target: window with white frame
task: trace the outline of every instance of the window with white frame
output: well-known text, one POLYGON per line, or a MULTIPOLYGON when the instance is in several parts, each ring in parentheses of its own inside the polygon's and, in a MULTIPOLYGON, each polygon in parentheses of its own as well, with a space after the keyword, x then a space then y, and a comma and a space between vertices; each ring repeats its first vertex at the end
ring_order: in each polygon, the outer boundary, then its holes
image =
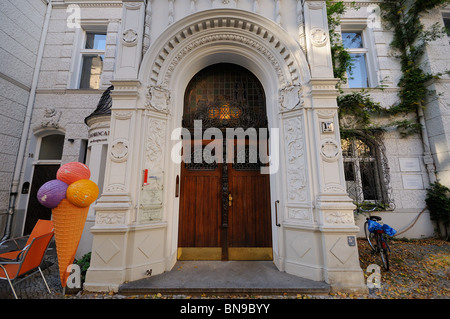
POLYGON ((367 20, 355 19, 342 19, 341 22, 340 28, 343 45, 352 58, 352 67, 347 70, 348 88, 369 88, 378 86, 379 82, 378 75, 378 66, 375 39, 374 27, 369 27, 367 24, 367 20))
POLYGON ((101 84, 101 77, 103 69, 103 63, 105 54, 106 42, 106 31, 93 30, 91 31, 88 30, 84 32, 84 39, 82 48, 80 51, 81 58, 80 63, 79 84, 78 88, 83 89, 99 89, 101 84))
POLYGON ((370 87, 368 72, 367 61, 368 49, 364 46, 363 35, 363 31, 342 31, 342 39, 344 47, 350 55, 352 59, 352 64, 351 69, 347 69, 347 74, 348 84, 350 88, 366 88, 370 87))

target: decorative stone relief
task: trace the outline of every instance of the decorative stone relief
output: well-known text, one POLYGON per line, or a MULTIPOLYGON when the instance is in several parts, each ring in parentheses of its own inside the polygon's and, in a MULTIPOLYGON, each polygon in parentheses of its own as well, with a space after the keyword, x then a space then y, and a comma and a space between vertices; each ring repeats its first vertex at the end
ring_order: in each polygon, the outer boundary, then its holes
POLYGON ((338 184, 329 184, 325 186, 324 190, 325 192, 334 193, 347 193, 347 191, 342 185, 338 184))
POLYGON ((286 143, 287 176, 288 198, 289 202, 305 202, 307 199, 306 183, 307 179, 305 171, 304 136, 301 118, 298 117, 285 120, 284 125, 284 131, 286 143))
POLYGON ((344 128, 350 129, 353 128, 357 128, 358 124, 358 120, 355 116, 348 114, 345 115, 340 117, 340 125, 344 128))
POLYGON ((159 112, 166 113, 166 114, 170 112, 170 104, 171 102, 170 91, 165 88, 161 86, 157 86, 149 85, 147 92, 147 99, 145 105, 146 107, 150 108, 159 112))
POLYGON ((353 213, 351 212, 331 212, 325 214, 325 222, 329 224, 354 224, 354 220, 353 213))
POLYGON ((124 112, 114 111, 114 117, 119 120, 126 120, 131 119, 133 113, 131 112, 124 112))
POLYGON ((311 219, 311 214, 309 209, 301 208, 289 208, 288 213, 289 218, 294 219, 308 221, 312 220, 311 219))
POLYGON ((151 167, 153 172, 159 172, 163 171, 163 154, 165 145, 165 141, 166 121, 162 120, 150 118, 148 124, 148 130, 146 144, 145 143, 146 151, 145 164, 147 167, 151 167))
POLYGON ((304 101, 302 98, 302 86, 299 84, 291 84, 284 87, 279 90, 279 98, 280 106, 281 110, 294 110, 303 107, 304 101))
POLYGON ((314 46, 319 47, 326 45, 328 38, 327 32, 321 28, 312 28, 310 32, 310 38, 311 42, 314 46))
POLYGON ((138 34, 135 30, 131 29, 130 29, 123 31, 122 38, 123 44, 126 46, 133 46, 137 44, 138 34))
POLYGON ((152 12, 153 14, 152 5, 152 1, 154 0, 151 0, 147 2, 144 28, 143 49, 142 48, 143 54, 144 56, 150 45, 150 37, 152 18, 152 12))
POLYGON ((125 224, 125 213, 107 212, 97 212, 96 215, 96 224, 99 225, 99 224, 103 225, 124 224, 125 224))
POLYGON ((168 0, 168 25, 171 25, 174 21, 174 0, 168 0))
POLYGON ((321 155, 325 161, 333 161, 337 160, 339 155, 340 155, 340 148, 337 143, 336 140, 330 138, 328 139, 324 139, 321 144, 321 155))
POLYGON ((301 0, 297 0, 296 14, 297 18, 298 33, 298 37, 299 43, 303 51, 303 52, 307 52, 307 48, 305 30, 305 26, 303 12, 303 4, 301 0))
POLYGON ((120 162, 126 160, 126 159, 128 155, 128 149, 129 151, 128 142, 125 140, 117 140, 112 143, 110 155, 111 155, 111 159, 115 162, 120 162))
MULTIPOLYGON (((294 57, 296 56, 278 37, 276 33, 270 32, 264 27, 256 23, 251 22, 244 18, 238 16, 228 17, 221 17, 208 16, 205 20, 197 21, 192 25, 188 25, 181 31, 173 35, 160 50, 151 68, 150 83, 153 85, 161 84, 167 86, 170 81, 175 68, 185 56, 194 52, 194 50, 204 45, 211 45, 212 42, 218 41, 226 43, 228 41, 235 42, 265 56, 272 65, 278 76, 280 86, 296 82, 300 80, 300 67, 294 57), (204 32, 214 29, 214 33, 201 37, 197 33, 204 32), (279 61, 283 61, 283 65, 287 65, 289 74, 284 75, 285 70, 281 68, 279 61), (165 70, 164 74, 161 78, 160 71, 165 70)), ((253 10, 258 10, 259 1, 254 0, 253 3, 253 10)), ((196 1, 191 1, 191 11, 196 10, 196 1)))
POLYGON ((45 108, 44 114, 43 118, 41 122, 41 127, 44 128, 59 128, 59 123, 61 116, 62 112, 58 111, 54 108, 45 108))
MULTIPOLYGON (((227 41, 238 42, 252 48, 252 49, 257 51, 266 57, 272 65, 278 75, 280 85, 282 85, 286 82, 280 65, 270 51, 260 43, 253 40, 247 37, 228 33, 208 35, 191 42, 183 48, 180 51, 171 61, 169 66, 166 71, 164 79, 162 83, 166 85, 169 83, 173 72, 180 61, 191 52, 195 49, 204 45, 208 45, 212 42, 227 41)), ((164 51, 170 52, 172 49, 168 47, 164 51)), ((153 73, 157 74, 158 72, 155 68, 153 73)), ((297 74, 295 78, 299 78, 297 74)))
POLYGON ((108 185, 105 191, 109 193, 123 193, 126 189, 124 184, 111 184, 109 185, 108 185))

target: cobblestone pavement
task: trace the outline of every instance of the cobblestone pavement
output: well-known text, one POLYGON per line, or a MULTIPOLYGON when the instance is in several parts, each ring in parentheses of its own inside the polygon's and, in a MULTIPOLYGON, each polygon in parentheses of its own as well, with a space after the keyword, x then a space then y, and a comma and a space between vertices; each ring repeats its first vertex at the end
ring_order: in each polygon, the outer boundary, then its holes
MULTIPOLYGON (((62 295, 55 249, 51 248, 46 258, 47 262, 52 265, 42 271, 53 294, 49 294, 39 274, 35 274, 33 278, 24 280, 14 286, 19 299, 145 299, 194 299, 235 298, 308 299, 450 299, 450 243, 445 241, 433 239, 406 241, 399 240, 391 241, 391 270, 387 272, 381 271, 381 289, 372 289, 368 295, 357 295, 338 293, 323 296, 307 295, 288 295, 272 296, 246 295, 242 296, 186 295, 163 295, 159 293, 148 295, 123 295, 111 293, 89 293, 81 291, 77 293, 62 295)), ((361 267, 364 271, 370 263, 379 263, 378 256, 371 255, 368 251, 367 243, 363 240, 358 240, 361 267)), ((7 281, 1 280, 0 285, 0 299, 13 299, 14 297, 7 281)))

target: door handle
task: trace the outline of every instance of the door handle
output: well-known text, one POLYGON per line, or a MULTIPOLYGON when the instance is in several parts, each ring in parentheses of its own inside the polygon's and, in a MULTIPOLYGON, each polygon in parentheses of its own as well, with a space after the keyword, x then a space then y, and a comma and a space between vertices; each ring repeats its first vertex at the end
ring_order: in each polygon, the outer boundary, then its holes
POLYGON ((278 223, 278 205, 280 201, 278 200, 276 200, 275 203, 275 220, 276 218, 275 222, 277 227, 280 227, 281 225, 282 224, 278 223))
POLYGON ((231 193, 230 193, 228 198, 229 202, 229 205, 231 208, 233 199, 231 194, 231 193))

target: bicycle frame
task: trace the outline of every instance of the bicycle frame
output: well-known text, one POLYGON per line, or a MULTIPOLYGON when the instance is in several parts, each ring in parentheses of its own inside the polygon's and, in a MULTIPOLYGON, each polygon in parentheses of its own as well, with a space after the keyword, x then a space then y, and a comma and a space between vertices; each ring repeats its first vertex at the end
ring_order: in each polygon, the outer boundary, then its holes
POLYGON ((375 216, 371 216, 368 218, 366 220, 364 227, 366 238, 369 244, 372 249, 372 253, 379 253, 382 260, 383 265, 386 270, 389 270, 389 259, 388 254, 391 250, 387 241, 386 235, 384 230, 377 229, 371 232, 369 230, 368 226, 369 220, 376 221, 381 221, 381 217, 375 216))

